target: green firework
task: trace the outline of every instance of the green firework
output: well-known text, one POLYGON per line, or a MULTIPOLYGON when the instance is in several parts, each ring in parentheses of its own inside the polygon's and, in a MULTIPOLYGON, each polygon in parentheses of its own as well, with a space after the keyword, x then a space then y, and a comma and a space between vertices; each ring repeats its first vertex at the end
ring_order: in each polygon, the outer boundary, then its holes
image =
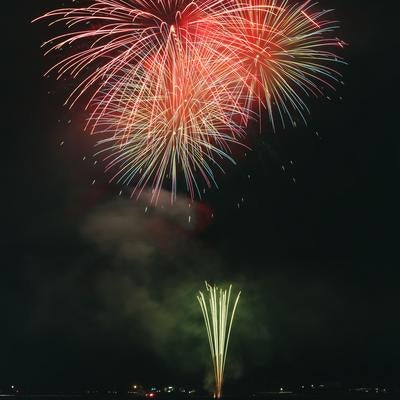
POLYGON ((230 303, 232 284, 227 291, 216 286, 212 286, 205 282, 207 292, 206 296, 200 291, 197 297, 203 314, 205 324, 210 347, 212 361, 213 365, 215 386, 214 395, 215 398, 221 398, 224 372, 229 341, 232 325, 236 309, 240 296, 241 292, 238 293, 234 302, 232 309, 230 311, 230 303))

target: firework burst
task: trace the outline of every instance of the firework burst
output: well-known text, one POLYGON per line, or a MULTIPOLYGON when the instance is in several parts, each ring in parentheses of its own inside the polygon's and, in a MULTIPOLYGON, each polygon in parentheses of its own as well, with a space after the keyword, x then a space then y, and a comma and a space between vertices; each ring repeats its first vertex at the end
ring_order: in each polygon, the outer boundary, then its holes
POLYGON ((254 106, 267 109, 270 121, 275 129, 275 116, 277 112, 284 127, 286 116, 293 124, 296 113, 306 122, 305 115, 309 111, 304 97, 323 95, 326 88, 333 89, 341 75, 332 67, 344 61, 333 51, 345 43, 333 35, 338 27, 337 22, 326 19, 326 15, 333 10, 315 11, 315 4, 309 1, 291 4, 288 0, 237 0, 236 6, 226 11, 224 21, 220 30, 215 37, 215 41, 225 53, 230 52, 233 67, 240 69, 244 85, 248 93, 248 107, 254 106))
POLYGON ((133 194, 139 194, 144 186, 149 185, 153 187, 155 202, 165 180, 171 179, 172 200, 176 195, 178 177, 182 175, 192 198, 201 191, 195 175, 200 175, 206 186, 216 185, 213 169, 222 167, 223 158, 234 162, 230 150, 232 145, 240 142, 249 119, 266 109, 274 129, 276 113, 284 126, 288 117, 294 126, 296 114, 304 119, 308 110, 305 97, 322 95, 325 88, 333 88, 340 76, 332 66, 344 61, 335 54, 334 49, 345 44, 333 36, 338 24, 324 18, 329 11, 315 11, 315 5, 308 1, 301 4, 292 4, 286 0, 93 0, 86 7, 57 9, 37 19, 51 19, 51 24, 65 24, 70 32, 59 35, 44 43, 46 54, 65 49, 65 56, 46 73, 55 72, 59 78, 70 75, 78 82, 66 101, 71 106, 81 97, 85 97, 90 114, 88 125, 90 132, 101 135, 100 143, 106 155, 107 169, 115 171, 111 178, 126 184, 134 184, 133 194))
MULTIPOLYGON (((144 187, 150 185, 153 189, 153 201, 156 202, 164 181, 170 178, 171 200, 175 198, 179 172, 182 171, 187 190, 192 198, 196 195, 201 196, 201 189, 195 175, 201 176, 205 185, 209 187, 216 184, 213 169, 218 168, 222 170, 221 162, 225 159, 235 163, 230 154, 231 145, 240 144, 240 139, 244 134, 241 122, 250 112, 243 109, 237 90, 242 89, 233 86, 239 79, 227 74, 226 63, 223 57, 213 57, 208 46, 198 45, 185 46, 176 36, 164 52, 153 57, 141 68, 128 71, 122 71, 124 78, 111 81, 112 91, 106 89, 91 118, 92 130, 97 134, 106 136, 99 143, 103 148, 102 153, 106 153, 107 169, 117 171, 112 178, 124 184, 134 184, 133 194, 139 195, 144 187)), ((177 34, 172 30, 171 35, 177 34)))

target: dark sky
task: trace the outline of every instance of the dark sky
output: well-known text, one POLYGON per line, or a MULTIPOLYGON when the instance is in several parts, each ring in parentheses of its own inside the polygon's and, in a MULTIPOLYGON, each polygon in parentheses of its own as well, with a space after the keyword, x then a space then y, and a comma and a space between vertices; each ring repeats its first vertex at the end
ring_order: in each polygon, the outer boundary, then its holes
POLYGON ((272 131, 266 126, 260 136, 255 128, 249 139, 253 149, 218 179, 220 187, 207 192, 203 202, 188 207, 188 201, 181 195, 173 208, 167 205, 145 212, 146 197, 137 202, 119 194, 120 187, 108 184, 100 161, 93 166, 94 138, 81 133, 85 116, 79 106, 70 111, 61 105, 71 83, 42 78, 52 59, 43 58, 39 45, 50 36, 45 24, 30 25, 30 20, 46 10, 62 5, 62 1, 8 2, 3 6, 3 115, 3 177, 2 260, 0 272, 0 376, 3 381, 42 385, 51 382, 57 385, 88 383, 145 381, 158 383, 179 382, 207 386, 208 350, 195 295, 205 279, 222 283, 231 282, 244 292, 233 333, 227 373, 230 381, 257 385, 261 377, 264 382, 339 381, 346 382, 396 382, 400 354, 398 228, 398 142, 396 32, 387 2, 322 0, 321 7, 336 9, 335 16, 342 22, 341 37, 351 45, 343 51, 349 65, 341 70, 346 84, 328 98, 312 103, 308 127, 272 131))

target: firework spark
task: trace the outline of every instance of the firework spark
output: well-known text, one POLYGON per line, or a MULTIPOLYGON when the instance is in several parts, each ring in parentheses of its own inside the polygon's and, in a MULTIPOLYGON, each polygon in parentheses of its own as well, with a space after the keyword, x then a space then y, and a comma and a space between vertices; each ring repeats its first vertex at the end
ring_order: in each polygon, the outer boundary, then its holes
POLYGON ((222 395, 222 390, 226 360, 231 330, 234 317, 241 293, 238 293, 234 302, 232 310, 230 310, 230 301, 232 285, 230 285, 228 290, 224 290, 212 285, 205 283, 208 296, 208 300, 200 290, 197 298, 203 314, 205 324, 210 347, 214 373, 215 386, 214 397, 219 399, 222 395))

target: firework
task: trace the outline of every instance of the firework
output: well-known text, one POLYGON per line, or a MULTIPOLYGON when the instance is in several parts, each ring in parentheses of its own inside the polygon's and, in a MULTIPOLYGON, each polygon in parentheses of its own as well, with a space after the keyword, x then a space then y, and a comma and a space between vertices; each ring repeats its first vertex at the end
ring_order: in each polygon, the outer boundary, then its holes
POLYGON ((103 136, 99 143, 106 154, 107 170, 115 171, 111 179, 126 184, 134 184, 133 194, 139 195, 146 184, 152 186, 155 203, 165 180, 171 179, 171 200, 175 198, 178 175, 183 175, 187 190, 192 198, 202 192, 195 175, 200 175, 207 187, 216 185, 213 168, 221 168, 222 158, 234 162, 230 154, 230 146, 236 143, 243 134, 241 122, 248 119, 248 112, 243 111, 243 90, 227 56, 208 45, 207 38, 208 32, 216 29, 218 16, 228 9, 232 1, 204 0, 197 3, 189 0, 146 0, 136 1, 114 0, 95 0, 90 6, 81 8, 67 8, 50 12, 38 19, 51 18, 56 23, 64 23, 74 31, 56 37, 45 43, 48 53, 80 44, 77 50, 68 49, 73 54, 63 58, 49 72, 56 70, 59 78, 69 73, 78 80, 78 84, 67 100, 72 106, 80 97, 94 87, 94 92, 86 102, 91 114, 87 125, 91 132, 103 136))
MULTIPOLYGON (((225 159, 235 163, 230 154, 231 145, 240 144, 240 139, 244 134, 241 121, 249 113, 241 107, 236 90, 232 82, 239 81, 226 73, 226 63, 223 57, 213 57, 208 46, 200 45, 185 46, 176 36, 162 55, 157 55, 148 61, 145 66, 128 71, 123 71, 123 79, 116 78, 116 82, 110 81, 112 91, 105 90, 91 119, 92 129, 96 134, 106 136, 98 142, 102 147, 101 153, 106 153, 107 169, 116 171, 112 178, 124 184, 134 183, 133 193, 139 196, 144 186, 153 186, 153 199, 155 203, 165 180, 171 180, 171 201, 175 198, 179 171, 182 171, 187 190, 192 198, 196 195, 201 196, 201 189, 195 175, 201 176, 206 186, 216 185, 213 169, 218 168, 222 170, 221 161, 225 159)), ((177 34, 172 30, 171 35, 177 34)))
POLYGON ((324 19, 329 10, 315 11, 313 3, 292 4, 285 0, 92 0, 88 6, 51 11, 38 19, 51 19, 51 24, 65 24, 70 32, 59 35, 44 43, 46 54, 64 50, 60 59, 47 73, 55 72, 59 78, 70 75, 76 80, 75 88, 66 100, 71 106, 83 96, 89 110, 88 126, 91 132, 102 136, 99 142, 106 154, 107 170, 113 171, 111 180, 134 186, 132 194, 140 194, 145 185, 152 185, 155 202, 165 182, 171 180, 171 199, 175 198, 178 179, 182 175, 191 198, 201 193, 196 176, 200 176, 207 187, 216 185, 214 169, 222 169, 222 159, 234 162, 231 153, 231 146, 240 142, 249 120, 266 109, 274 129, 276 113, 284 126, 287 116, 294 126, 296 114, 305 120, 308 110, 305 97, 322 95, 325 88, 333 88, 340 76, 333 68, 333 64, 344 62, 333 52, 335 47, 343 47, 344 42, 333 36, 338 23, 324 19))
POLYGON ((241 70, 241 75, 248 94, 247 98, 250 105, 267 109, 270 121, 275 129, 274 115, 277 111, 283 127, 287 116, 294 126, 295 114, 299 115, 306 123, 305 116, 309 111, 304 97, 324 95, 324 88, 334 89, 334 85, 341 76, 332 66, 344 61, 336 55, 334 50, 343 46, 344 42, 335 37, 334 32, 338 29, 337 21, 326 20, 326 15, 333 10, 315 11, 315 4, 309 1, 291 4, 288 0, 237 0, 236 6, 226 11, 224 21, 215 37, 215 41, 224 52, 231 52, 232 66, 241 70))
POLYGON ((221 289, 215 286, 211 286, 206 282, 207 297, 200 291, 197 297, 203 314, 210 347, 214 373, 215 386, 214 397, 221 398, 222 394, 222 389, 226 359, 232 325, 236 309, 240 296, 240 292, 238 293, 231 309, 230 308, 230 302, 232 285, 230 285, 228 290, 221 289))

